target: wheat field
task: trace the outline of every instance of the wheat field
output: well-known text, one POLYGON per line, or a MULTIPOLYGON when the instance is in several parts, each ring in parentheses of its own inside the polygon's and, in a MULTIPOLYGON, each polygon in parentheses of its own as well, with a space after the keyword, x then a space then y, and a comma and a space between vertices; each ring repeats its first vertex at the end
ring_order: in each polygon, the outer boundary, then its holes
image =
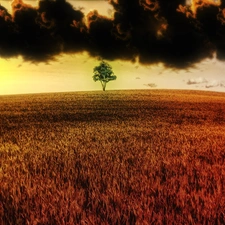
POLYGON ((136 225, 156 224, 154 225, 190 224, 194 225, 225 224, 225 94, 213 92, 168 90, 131 90, 127 91, 85 92, 0 96, 0 224, 5 225, 136 225))

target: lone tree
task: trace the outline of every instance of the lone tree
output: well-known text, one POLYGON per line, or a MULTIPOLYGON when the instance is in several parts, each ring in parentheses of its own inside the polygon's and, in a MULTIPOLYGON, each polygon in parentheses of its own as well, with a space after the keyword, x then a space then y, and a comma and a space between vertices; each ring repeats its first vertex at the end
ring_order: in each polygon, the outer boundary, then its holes
POLYGON ((100 81, 102 86, 103 91, 105 91, 106 85, 109 81, 116 80, 117 77, 114 74, 112 70, 112 68, 109 64, 104 61, 101 61, 99 66, 94 67, 93 72, 94 72, 93 79, 96 83, 96 81, 100 81))

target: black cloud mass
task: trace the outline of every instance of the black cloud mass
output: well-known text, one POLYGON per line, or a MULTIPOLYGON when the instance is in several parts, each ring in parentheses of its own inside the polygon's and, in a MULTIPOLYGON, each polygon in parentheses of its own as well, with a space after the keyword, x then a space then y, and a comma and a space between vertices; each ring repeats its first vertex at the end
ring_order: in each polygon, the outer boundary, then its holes
POLYGON ((92 56, 112 60, 118 59, 134 61, 138 57, 141 64, 151 64, 159 62, 163 63, 168 67, 181 68, 188 67, 206 58, 211 58, 216 53, 218 60, 225 60, 225 0, 218 1, 208 0, 194 0, 188 5, 185 0, 108 0, 114 9, 114 14, 113 18, 108 18, 99 14, 97 10, 91 12, 87 15, 83 14, 82 9, 76 9, 69 3, 64 0, 43 0, 39 1, 38 7, 33 7, 25 3, 21 0, 14 0, 12 4, 12 15, 2 6, 0 6, 0 57, 8 58, 21 55, 25 60, 36 62, 54 60, 56 56, 64 53, 68 54, 86 51, 92 56))

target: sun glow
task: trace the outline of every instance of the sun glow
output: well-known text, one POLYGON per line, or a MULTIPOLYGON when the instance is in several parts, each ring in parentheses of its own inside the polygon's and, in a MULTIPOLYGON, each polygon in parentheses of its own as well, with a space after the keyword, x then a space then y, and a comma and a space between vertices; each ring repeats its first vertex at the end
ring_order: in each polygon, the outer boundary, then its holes
POLYGON ((216 6, 220 6, 221 4, 221 0, 186 0, 186 6, 190 7, 190 9, 194 15, 195 17, 198 8, 201 7, 212 5, 216 6))

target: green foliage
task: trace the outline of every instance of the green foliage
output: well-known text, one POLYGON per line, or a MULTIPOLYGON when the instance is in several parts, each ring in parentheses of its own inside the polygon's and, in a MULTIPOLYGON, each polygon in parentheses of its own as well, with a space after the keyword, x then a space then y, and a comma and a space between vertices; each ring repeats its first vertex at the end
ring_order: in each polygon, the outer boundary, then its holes
POLYGON ((96 81, 100 81, 102 85, 103 91, 105 91, 106 84, 110 81, 115 80, 116 80, 117 76, 115 76, 112 70, 112 68, 109 64, 104 61, 101 61, 99 66, 94 67, 93 72, 94 72, 93 79, 96 83, 96 81))

